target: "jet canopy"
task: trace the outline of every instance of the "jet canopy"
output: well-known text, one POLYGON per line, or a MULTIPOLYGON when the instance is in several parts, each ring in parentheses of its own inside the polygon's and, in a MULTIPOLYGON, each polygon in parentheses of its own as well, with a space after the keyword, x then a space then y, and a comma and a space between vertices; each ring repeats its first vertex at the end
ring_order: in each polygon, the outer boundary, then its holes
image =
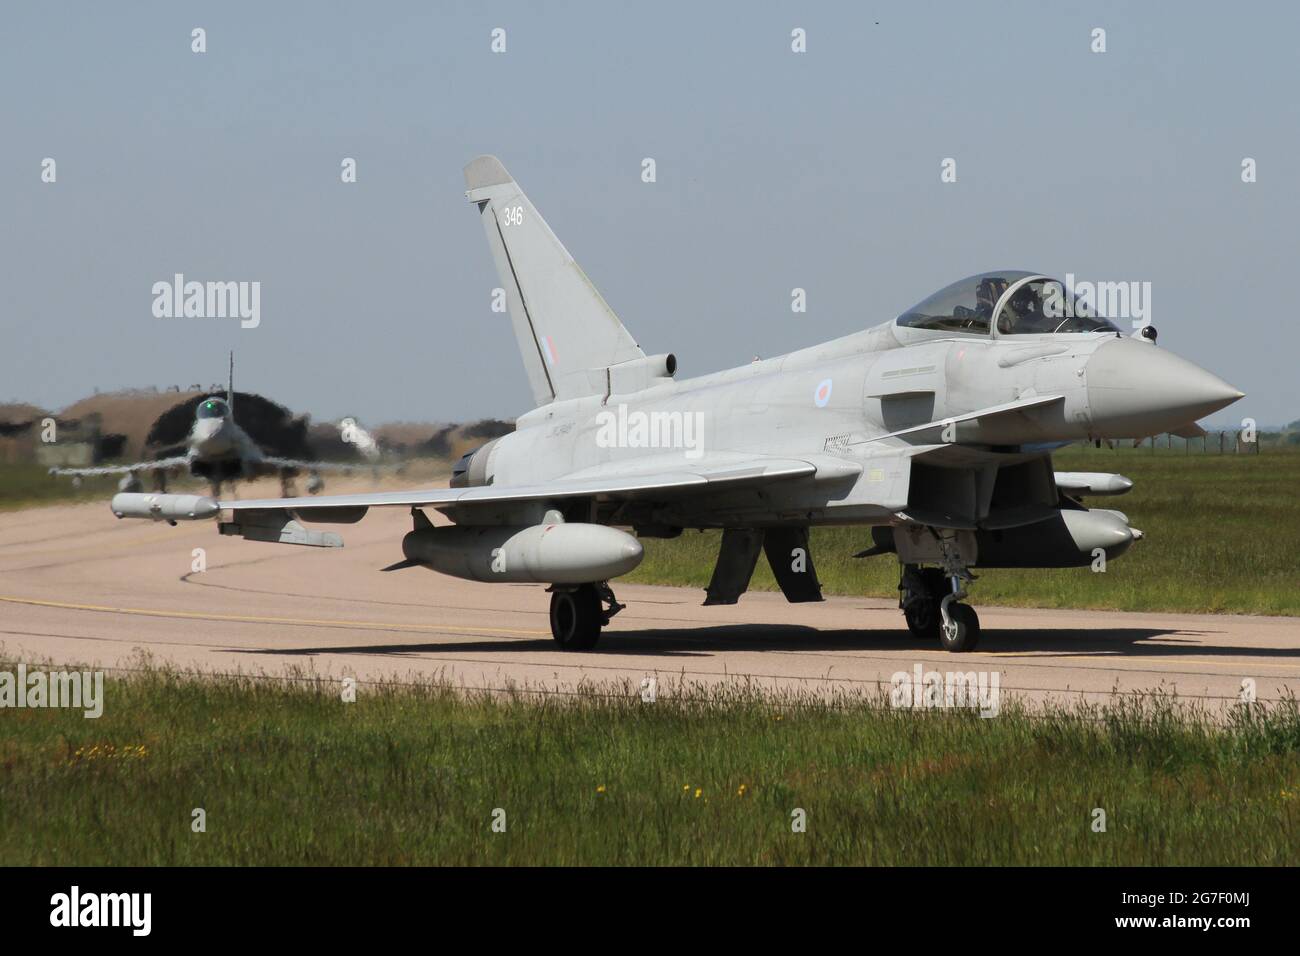
POLYGON ((229 411, 226 401, 214 397, 206 399, 199 404, 196 415, 198 420, 221 418, 228 417, 229 411))
POLYGON ((1091 303, 1075 295, 1058 280, 1025 271, 1009 270, 972 275, 940 290, 900 315, 896 321, 898 326, 938 332, 996 335, 1119 331, 1111 322, 1097 315, 1091 303))

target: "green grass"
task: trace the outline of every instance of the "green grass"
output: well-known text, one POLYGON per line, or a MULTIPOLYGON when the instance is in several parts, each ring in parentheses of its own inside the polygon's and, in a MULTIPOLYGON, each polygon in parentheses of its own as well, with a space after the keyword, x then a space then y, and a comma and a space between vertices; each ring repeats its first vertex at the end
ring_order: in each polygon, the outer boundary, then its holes
POLYGON ((305 864, 1300 864, 1300 716, 1293 700, 1268 711, 1242 709, 1217 726, 1164 700, 1033 716, 1005 706, 999 717, 891 711, 875 700, 772 700, 739 689, 710 699, 642 704, 631 687, 612 697, 463 696, 444 686, 360 687, 356 703, 343 703, 335 682, 290 683, 244 678, 200 679, 147 668, 140 675, 107 681, 105 714, 97 721, 63 710, 0 710, 0 865, 305 864), (206 810, 206 833, 191 832, 192 809, 206 810), (791 832, 793 809, 806 810, 807 832, 791 832), (506 833, 491 832, 493 808, 505 809, 506 833), (1093 809, 1107 813, 1107 833, 1092 832, 1093 809))
MULTIPOLYGON (((1135 481, 1133 490, 1121 497, 1086 499, 1087 505, 1121 509, 1146 536, 1100 574, 1086 568, 1046 570, 989 569, 980 571, 971 596, 975 604, 1300 615, 1300 449, 1271 448, 1258 455, 1185 454, 1180 450, 1112 450, 1074 447, 1054 456, 1056 470, 1121 472, 1135 481)), ((897 598, 898 566, 893 555, 854 560, 850 555, 872 544, 868 528, 814 528, 810 548, 825 593, 897 598)), ((678 540, 645 540, 646 559, 628 581, 706 587, 717 555, 719 533, 686 531, 678 540)), ((775 583, 765 560, 761 558, 751 588, 775 591, 775 583)))
POLYGON ((71 478, 51 476, 45 466, 33 463, 0 463, 0 512, 14 510, 35 505, 106 499, 117 491, 118 476, 102 476, 83 479, 80 488, 74 486, 71 478))

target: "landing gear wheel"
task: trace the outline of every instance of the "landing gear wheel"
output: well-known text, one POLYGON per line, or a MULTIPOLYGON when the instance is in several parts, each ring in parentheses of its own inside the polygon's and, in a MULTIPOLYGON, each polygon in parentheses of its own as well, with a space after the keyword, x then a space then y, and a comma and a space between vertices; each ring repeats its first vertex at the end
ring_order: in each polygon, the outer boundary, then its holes
POLYGON ((906 566, 899 587, 901 593, 900 602, 909 631, 915 639, 932 642, 940 637, 940 602, 947 593, 947 582, 941 569, 933 568, 920 568, 914 565, 906 566))
POLYGON ((941 620, 938 600, 918 600, 904 610, 905 619, 911 635, 918 640, 932 642, 940 637, 940 628, 941 620))
POLYGON ((588 651, 596 645, 604 619, 600 595, 595 585, 587 584, 572 590, 557 590, 552 592, 550 610, 552 636, 561 649, 568 651, 588 651))
POLYGON ((980 635, 980 627, 977 614, 973 608, 968 605, 953 602, 948 608, 949 622, 940 624, 939 640, 942 647, 949 652, 966 652, 973 651, 978 643, 980 635))

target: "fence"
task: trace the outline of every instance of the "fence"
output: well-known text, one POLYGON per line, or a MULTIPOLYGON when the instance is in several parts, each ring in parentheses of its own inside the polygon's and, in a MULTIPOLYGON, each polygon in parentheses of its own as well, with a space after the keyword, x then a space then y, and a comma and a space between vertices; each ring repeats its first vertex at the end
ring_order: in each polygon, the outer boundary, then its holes
POLYGON ((1260 454, 1263 444, 1277 449, 1289 445, 1300 447, 1291 434, 1257 433, 1251 441, 1244 437, 1242 431, 1214 431, 1198 437, 1184 438, 1168 433, 1163 433, 1149 438, 1132 440, 1101 440, 1096 443, 1097 447, 1144 449, 1153 453, 1157 450, 1181 452, 1185 454, 1260 454))

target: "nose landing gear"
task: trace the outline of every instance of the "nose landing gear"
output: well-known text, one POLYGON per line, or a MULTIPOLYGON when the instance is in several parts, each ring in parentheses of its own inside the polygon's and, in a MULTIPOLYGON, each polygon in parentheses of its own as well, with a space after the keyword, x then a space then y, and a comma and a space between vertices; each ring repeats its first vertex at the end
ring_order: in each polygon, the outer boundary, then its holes
POLYGON ((921 567, 919 563, 904 563, 899 586, 900 602, 909 630, 916 639, 938 640, 941 647, 951 652, 966 652, 974 650, 979 641, 980 631, 978 616, 973 608, 959 602, 967 596, 966 583, 976 579, 968 569, 953 538, 934 531, 942 567, 921 567))
POLYGON ((917 640, 936 641, 940 635, 940 605, 945 586, 945 580, 941 570, 936 568, 923 568, 915 564, 904 564, 899 585, 900 597, 899 606, 902 610, 910 632, 917 640))
MULTIPOLYGON (((943 648, 951 652, 964 652, 974 650, 978 644, 980 633, 980 625, 976 611, 971 606, 956 602, 967 594, 963 589, 952 593, 943 598, 940 605, 942 621, 940 627, 940 643, 943 648)), ((959 586, 955 577, 954 586, 959 586)))

